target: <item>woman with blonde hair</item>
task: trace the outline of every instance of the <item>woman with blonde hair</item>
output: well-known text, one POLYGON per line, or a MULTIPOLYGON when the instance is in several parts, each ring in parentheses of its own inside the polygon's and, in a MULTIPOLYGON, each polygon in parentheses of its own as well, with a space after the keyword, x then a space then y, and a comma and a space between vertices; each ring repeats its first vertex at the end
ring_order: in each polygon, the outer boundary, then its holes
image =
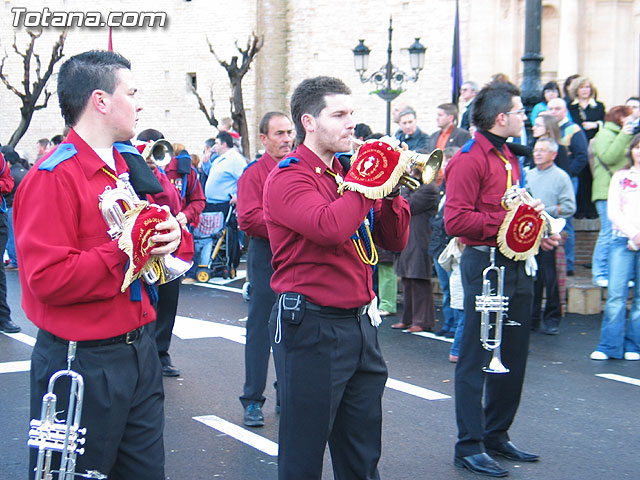
MULTIPOLYGON (((604 124, 605 109, 604 105, 596 100, 597 96, 597 91, 591 81, 586 77, 578 77, 571 83, 569 90, 573 100, 568 106, 568 109, 574 122, 581 127, 590 141, 604 124)), ((577 208, 575 218, 587 218, 594 219, 599 216, 591 200, 592 194, 592 184, 593 180, 590 168, 584 168, 578 176, 579 184, 577 195, 576 194, 577 208)))

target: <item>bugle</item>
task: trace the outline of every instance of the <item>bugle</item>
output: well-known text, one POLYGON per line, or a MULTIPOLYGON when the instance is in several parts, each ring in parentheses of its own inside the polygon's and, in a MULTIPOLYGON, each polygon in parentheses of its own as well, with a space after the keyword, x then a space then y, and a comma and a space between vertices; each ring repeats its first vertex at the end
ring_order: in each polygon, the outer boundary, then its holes
POLYGON ((172 159, 174 152, 172 145, 166 139, 160 139, 156 141, 148 143, 142 153, 142 155, 145 161, 152 159, 155 164, 161 168, 166 167, 172 159))
MULTIPOLYGON (((502 329, 504 324, 504 318, 508 309, 509 301, 509 297, 504 295, 504 266, 496 267, 495 260, 495 247, 491 247, 490 252, 490 265, 483 270, 482 294, 476 296, 476 311, 481 312, 481 331, 480 338, 483 348, 493 353, 489 366, 482 367, 484 372, 497 374, 508 373, 509 369, 504 366, 501 360, 502 329), (493 292, 489 276, 493 271, 497 276, 496 293, 493 292), (491 323, 491 313, 495 313, 495 322, 491 323), (493 329, 493 336, 489 333, 493 329)), ((520 324, 516 322, 509 322, 507 325, 519 326, 520 324)))
MULTIPOLYGON (((403 184, 415 192, 422 184, 428 184, 435 180, 440 170, 444 156, 442 150, 438 149, 433 150, 430 154, 424 154, 409 150, 404 150, 399 147, 394 147, 395 150, 408 157, 408 168, 411 169, 417 167, 422 171, 421 177, 422 183, 407 173, 403 174, 399 179, 399 183, 403 184)), ((364 142, 352 136, 351 140, 357 147, 353 159, 357 153, 358 148, 364 144, 364 142)))
MULTIPOLYGON (((124 212, 133 208, 141 202, 129 180, 129 173, 119 175, 114 189, 108 185, 99 197, 101 211, 108 226, 107 232, 111 239, 116 239, 122 234, 124 221, 124 212)), ((148 262, 144 270, 143 277, 147 284, 164 283, 170 282, 187 272, 192 264, 172 255, 168 254, 160 257, 160 261, 148 262)))
POLYGON ((43 396, 40 420, 32 419, 30 423, 28 446, 38 449, 34 480, 50 480, 54 478, 53 474, 57 473, 57 480, 72 480, 76 477, 91 479, 106 479, 107 476, 95 470, 90 470, 83 474, 75 472, 77 455, 84 455, 84 448, 86 429, 80 427, 84 390, 84 381, 82 375, 71 369, 71 362, 75 359, 76 342, 69 342, 67 357, 67 369, 55 372, 49 380, 47 393, 43 396), (61 377, 70 377, 71 381, 66 421, 58 420, 56 416, 57 397, 54 391, 55 384, 61 377), (53 469, 53 452, 60 452, 60 464, 58 469, 53 469))

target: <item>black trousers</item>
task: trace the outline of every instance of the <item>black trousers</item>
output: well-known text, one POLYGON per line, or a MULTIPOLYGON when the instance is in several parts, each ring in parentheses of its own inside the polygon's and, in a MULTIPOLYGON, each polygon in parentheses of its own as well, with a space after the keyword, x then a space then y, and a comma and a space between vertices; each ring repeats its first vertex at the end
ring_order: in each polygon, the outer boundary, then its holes
POLYGON ((562 312, 557 279, 555 257, 556 251, 554 249, 549 251, 540 250, 539 254, 536 257, 538 268, 536 279, 534 285, 534 294, 532 312, 532 328, 536 329, 540 326, 543 290, 546 289, 546 302, 544 312, 542 316, 545 325, 549 327, 559 325, 562 316, 562 312))
MULTIPOLYGON (((467 246, 461 258, 461 270, 464 293, 464 304, 465 322, 455 376, 455 401, 458 430, 458 441, 455 447, 455 455, 464 456, 474 455, 484 451, 484 446, 493 446, 509 439, 508 432, 516 413, 520 401, 528 353, 533 285, 533 279, 525 275, 524 262, 517 262, 507 259, 496 250, 496 265, 505 265, 504 286, 504 295, 509 296, 508 319, 519 322, 522 326, 503 326, 501 352, 502 362, 511 371, 506 374, 490 374, 483 372, 482 367, 488 365, 493 354, 483 348, 480 341, 480 313, 475 310, 475 296, 482 293, 482 272, 489 264, 489 254, 467 246)), ((494 289, 496 285, 494 276, 490 278, 494 289)))
POLYGON ((270 282, 273 271, 271 264, 272 255, 269 240, 252 237, 249 244, 247 262, 248 276, 251 283, 250 297, 246 330, 245 361, 245 380, 243 394, 240 398, 243 407, 256 402, 261 404, 265 402, 264 392, 266 384, 271 345, 269 335, 268 324, 271 311, 276 299, 276 295, 270 287, 270 282))
MULTIPOLYGON (((124 343, 95 347, 78 347, 71 369, 84 376, 84 400, 80 425, 87 429, 84 455, 78 455, 76 472, 84 473, 88 470, 97 470, 108 476, 109 480, 164 480, 164 452, 163 439, 164 417, 164 396, 161 373, 154 340, 144 331, 141 337, 130 346, 124 343)), ((67 368, 67 344, 58 342, 45 332, 39 331, 31 359, 31 395, 30 406, 31 418, 41 418, 42 397, 47 391, 49 378, 54 372, 67 368)), ((57 396, 57 411, 66 410, 57 417, 66 420, 70 381, 66 378, 56 381, 54 392, 57 396)), ((33 469, 36 464, 37 450, 32 448, 30 452, 30 463, 29 478, 33 478, 33 469)), ((53 466, 59 467, 59 454, 55 454, 53 466)))
POLYGON ((181 277, 170 282, 158 286, 158 302, 156 306, 157 317, 153 327, 158 355, 160 359, 162 366, 168 366, 172 364, 169 351, 175 319, 177 312, 181 281, 181 277))
MULTIPOLYGON (((0 320, 11 320, 11 314, 10 309, 7 303, 7 290, 6 275, 4 266, 4 262, 0 257, 0 320)), ((0 252, 4 253, 8 239, 8 220, 6 212, 0 212, 0 252)))
MULTIPOLYGON (((376 328, 372 326, 368 316, 343 316, 329 315, 307 310, 298 326, 281 321, 282 335, 280 343, 273 343, 281 406, 278 465, 279 480, 318 480, 322 478, 323 455, 328 440, 332 459, 334 476, 337 480, 368 480, 379 479, 377 467, 381 452, 382 396, 387 377, 387 369, 379 347, 376 328)), ((278 309, 277 303, 273 309, 269 324, 271 337, 273 342, 277 323, 278 309)))

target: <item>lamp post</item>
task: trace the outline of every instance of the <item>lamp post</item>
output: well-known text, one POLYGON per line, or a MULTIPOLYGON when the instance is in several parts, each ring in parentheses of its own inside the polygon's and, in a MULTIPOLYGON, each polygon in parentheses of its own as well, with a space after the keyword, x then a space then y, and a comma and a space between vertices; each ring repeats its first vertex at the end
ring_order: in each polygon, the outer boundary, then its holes
MULTIPOLYGON (((525 49, 523 57, 521 59, 524 65, 523 72, 523 80, 521 88, 521 95, 526 111, 528 117, 533 107, 540 99, 541 87, 540 77, 541 73, 540 68, 543 57, 541 54, 541 15, 542 13, 541 0, 526 0, 525 15, 525 49)), ((530 127, 527 121, 527 133, 530 134, 530 127)))
POLYGON ((425 53, 427 49, 419 42, 419 38, 416 38, 414 43, 409 47, 410 63, 411 68, 414 72, 414 76, 410 76, 396 67, 392 62, 392 19, 390 16, 388 36, 387 63, 375 72, 368 76, 365 75, 368 65, 369 54, 371 50, 364 44, 364 40, 360 39, 358 45, 353 49, 355 70, 358 72, 362 83, 366 83, 370 82, 375 84, 377 88, 374 92, 387 103, 386 134, 390 136, 391 118, 391 101, 404 91, 403 86, 404 82, 417 82, 420 71, 424 68, 425 53))

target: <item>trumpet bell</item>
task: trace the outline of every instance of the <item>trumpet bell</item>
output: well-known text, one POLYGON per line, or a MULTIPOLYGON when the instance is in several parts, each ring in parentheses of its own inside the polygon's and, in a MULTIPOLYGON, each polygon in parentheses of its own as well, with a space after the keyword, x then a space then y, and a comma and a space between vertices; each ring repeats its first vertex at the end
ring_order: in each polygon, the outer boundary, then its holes
POLYGON ((142 155, 146 162, 151 157, 156 164, 156 165, 162 168, 166 167, 173 157, 174 151, 171 143, 164 139, 161 139, 147 145, 142 155))
POLYGON ((545 218, 549 227, 549 234, 551 235, 558 234, 565 228, 566 224, 566 219, 562 218, 554 218, 549 215, 545 217, 545 218))
POLYGON ((500 374, 505 374, 510 372, 510 370, 502 364, 500 356, 496 354, 497 350, 494 350, 494 354, 492 358, 488 367, 483 367, 482 370, 487 373, 500 374))
POLYGON ((418 158, 416 160, 416 164, 422 165, 422 180, 424 184, 432 183, 437 177, 444 159, 443 151, 439 149, 435 149, 428 157, 424 154, 418 154, 418 158), (422 162, 423 157, 427 157, 423 164, 422 162))

